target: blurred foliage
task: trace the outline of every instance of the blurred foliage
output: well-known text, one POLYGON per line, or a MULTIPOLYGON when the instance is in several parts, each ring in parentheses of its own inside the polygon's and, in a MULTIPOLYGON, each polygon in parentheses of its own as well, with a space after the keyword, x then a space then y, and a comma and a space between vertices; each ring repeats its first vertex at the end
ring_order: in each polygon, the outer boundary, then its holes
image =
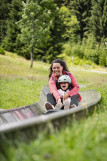
POLYGON ((102 0, 98 1, 92 0, 86 1, 88 0, 61 0, 57 1, 57 0, 52 1, 46 0, 18 0, 20 1, 14 0, 1 0, 0 5, 0 42, 3 48, 6 50, 18 53, 20 55, 30 60, 30 55, 33 50, 33 58, 37 60, 42 60, 50 63, 54 59, 58 58, 60 54, 64 53, 70 56, 78 57, 81 59, 85 59, 90 60, 99 65, 107 67, 107 50, 105 44, 107 41, 107 0, 102 0), (18 27, 17 22, 20 22, 20 25, 18 27))
POLYGON ((1 55, 5 55, 5 51, 4 48, 0 47, 0 53, 1 55))
MULTIPOLYGON (((104 66, 107 67, 107 50, 105 45, 103 41, 99 44, 95 41, 94 40, 94 39, 91 34, 88 38, 89 39, 84 39, 82 42, 74 43, 69 42, 65 44, 64 45, 64 49, 63 53, 66 55, 70 56, 71 57, 78 57, 78 59, 89 60, 97 64, 98 65, 104 66)), ((78 63, 75 64, 77 64, 82 60, 78 60, 78 63)))

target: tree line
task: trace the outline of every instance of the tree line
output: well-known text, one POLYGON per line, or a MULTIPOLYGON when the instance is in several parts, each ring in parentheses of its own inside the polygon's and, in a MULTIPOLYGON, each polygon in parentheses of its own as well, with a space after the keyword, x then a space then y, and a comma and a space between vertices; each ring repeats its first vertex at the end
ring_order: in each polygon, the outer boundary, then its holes
POLYGON ((17 53, 23 56, 28 59, 32 58, 31 59, 31 68, 33 64, 33 59, 37 59, 46 62, 50 62, 54 59, 59 57, 60 54, 64 53, 65 55, 77 57, 80 59, 87 59, 91 60, 97 64, 99 64, 103 66, 107 66, 107 0, 48 0, 0 0, 0 46, 6 50, 17 53))

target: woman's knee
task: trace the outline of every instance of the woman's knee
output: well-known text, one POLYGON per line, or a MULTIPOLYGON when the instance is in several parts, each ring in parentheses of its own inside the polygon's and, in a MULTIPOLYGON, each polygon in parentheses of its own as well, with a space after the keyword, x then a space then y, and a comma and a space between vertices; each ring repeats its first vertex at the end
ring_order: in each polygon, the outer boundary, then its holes
POLYGON ((56 101, 53 95, 49 93, 48 95, 47 93, 47 102, 48 102, 55 106, 56 105, 56 101))
POLYGON ((79 102, 79 97, 77 93, 76 95, 72 96, 71 99, 71 104, 70 105, 76 104, 74 105, 78 106, 79 102))

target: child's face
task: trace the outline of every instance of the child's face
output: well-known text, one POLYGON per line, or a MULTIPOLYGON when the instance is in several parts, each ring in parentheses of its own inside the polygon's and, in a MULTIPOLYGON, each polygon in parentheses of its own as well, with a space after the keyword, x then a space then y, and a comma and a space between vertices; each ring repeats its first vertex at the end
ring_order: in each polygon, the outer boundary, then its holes
POLYGON ((60 85, 61 89, 64 90, 64 91, 68 89, 69 83, 67 82, 61 82, 60 85))

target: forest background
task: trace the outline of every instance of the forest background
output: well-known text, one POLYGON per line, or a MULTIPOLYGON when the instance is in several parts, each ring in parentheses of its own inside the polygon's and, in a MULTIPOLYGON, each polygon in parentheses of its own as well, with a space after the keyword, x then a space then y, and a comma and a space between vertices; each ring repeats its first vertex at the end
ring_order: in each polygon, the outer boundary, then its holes
POLYGON ((67 58, 71 61, 73 60, 75 64, 81 64, 85 61, 90 65, 91 61, 99 65, 107 67, 107 0, 46 0, 4 0, 0 0, 0 53, 5 55, 5 50, 19 54, 27 59, 31 59, 31 68, 33 65, 33 60, 40 60, 50 63, 53 59, 60 58, 67 58))

